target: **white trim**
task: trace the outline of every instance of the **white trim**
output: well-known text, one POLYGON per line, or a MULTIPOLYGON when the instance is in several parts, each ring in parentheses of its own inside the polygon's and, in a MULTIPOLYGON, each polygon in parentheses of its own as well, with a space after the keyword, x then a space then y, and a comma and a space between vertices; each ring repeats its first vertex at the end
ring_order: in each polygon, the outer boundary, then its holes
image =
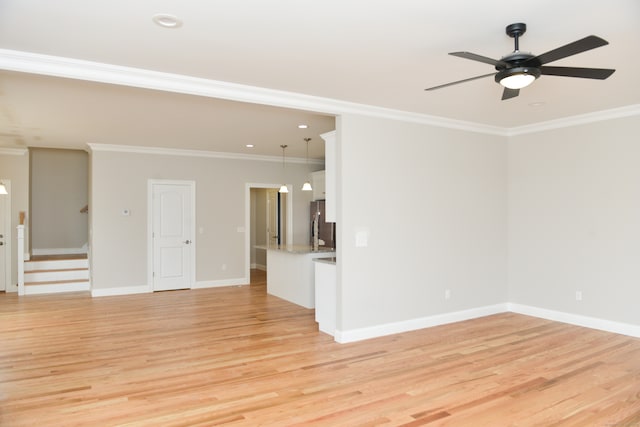
POLYGON ((251 269, 258 269, 256 270, 266 271, 267 268, 266 265, 253 263, 252 265, 251 263, 251 269))
POLYGON ((640 325, 636 325, 613 321, 598 318, 563 312, 536 307, 512 303, 508 303, 508 310, 511 312, 545 319, 609 332, 636 337, 640 337, 640 325))
MULTIPOLYGON (((245 183, 245 228, 245 277, 250 278, 251 258, 251 202, 250 192, 252 188, 277 189, 281 188, 281 184, 249 183, 245 183)), ((285 244, 289 246, 293 244, 293 207, 294 203, 293 196, 293 184, 286 184, 287 188, 289 189, 286 208, 287 210, 286 216, 287 220, 286 240, 285 244)))
POLYGON ((0 69, 120 85, 172 92, 280 107, 297 109, 327 114, 357 114, 424 124, 467 131, 499 135, 505 135, 505 128, 415 113, 303 94, 175 74, 55 56, 5 49, 0 49, 0 69))
POLYGON ((133 294, 150 293, 152 292, 150 288, 146 285, 141 285, 139 286, 132 286, 120 287, 92 289, 91 292, 92 297, 114 296, 129 295, 133 294))
POLYGON ((250 284, 248 278, 236 278, 234 279, 229 279, 206 281, 200 281, 196 282, 192 289, 201 289, 221 287, 236 286, 242 286, 250 284))
POLYGON ((0 147, 0 155, 15 155, 17 156, 24 155, 29 151, 26 149, 22 148, 18 148, 0 147))
MULTIPOLYGON (((129 146, 110 144, 87 143, 90 152, 119 152, 126 153, 147 154, 209 158, 216 158, 238 160, 265 161, 270 162, 282 162, 282 156, 252 155, 248 154, 219 152, 199 150, 153 147, 137 146, 129 146)), ((306 158, 287 157, 287 162, 291 163, 306 164, 306 158)), ((320 159, 309 159, 309 164, 324 165, 324 161, 320 159)))
POLYGON ((563 128, 593 123, 606 120, 610 120, 640 115, 640 104, 623 107, 579 115, 523 126, 507 129, 507 136, 513 136, 563 128))
POLYGON ((17 288, 18 295, 24 295, 25 291, 24 273, 25 261, 26 257, 21 257, 22 254, 24 254, 24 231, 25 227, 23 223, 16 226, 17 236, 17 253, 18 257, 17 262, 17 288))
POLYGON ((90 281, 85 281, 87 282, 73 283, 47 284, 39 285, 33 285, 25 286, 25 290, 24 295, 29 295, 48 294, 70 292, 74 292, 89 291, 91 287, 90 286, 90 281))
POLYGON ((179 93, 309 111, 333 115, 356 114, 422 124, 465 131, 504 136, 518 135, 549 129, 571 126, 582 123, 639 114, 640 107, 636 105, 600 112, 565 118, 543 123, 513 128, 508 128, 386 108, 297 93, 181 75, 82 60, 0 48, 0 69, 51 76, 113 84, 179 93))
POLYGON ((80 254, 87 254, 87 246, 80 248, 50 248, 40 249, 32 248, 32 255, 36 256, 39 255, 57 255, 80 254))
POLYGON ((335 340, 339 343, 347 343, 399 333, 452 323, 491 315, 501 313, 508 311, 508 306, 506 302, 503 304, 499 304, 431 316, 369 327, 349 330, 335 330, 335 340))
POLYGON ((191 239, 192 243, 190 247, 191 264, 190 269, 189 287, 193 288, 196 282, 196 247, 197 243, 196 236, 196 223, 197 219, 196 212, 196 181, 188 180, 175 180, 153 179, 148 179, 147 192, 147 284, 149 292, 153 291, 153 185, 188 185, 190 190, 191 206, 191 239))
POLYGON ((455 312, 447 313, 421 318, 350 330, 336 330, 334 338, 337 343, 347 343, 426 328, 507 312, 511 312, 598 330, 640 338, 640 325, 631 324, 552 310, 512 303, 504 303, 455 312))

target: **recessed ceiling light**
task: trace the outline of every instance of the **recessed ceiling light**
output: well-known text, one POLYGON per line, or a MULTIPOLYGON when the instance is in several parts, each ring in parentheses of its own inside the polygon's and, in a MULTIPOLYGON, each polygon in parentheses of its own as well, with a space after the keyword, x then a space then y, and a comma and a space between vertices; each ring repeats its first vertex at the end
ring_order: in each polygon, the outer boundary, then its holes
POLYGON ((245 146, 248 148, 254 148, 254 144, 246 144, 245 146))
POLYGON ((300 129, 307 129, 308 127, 308 125, 304 124, 299 124, 298 127, 300 129))
POLYGON ((177 28, 182 25, 182 21, 174 15, 166 14, 155 14, 152 18, 153 22, 162 27, 167 28, 177 28))

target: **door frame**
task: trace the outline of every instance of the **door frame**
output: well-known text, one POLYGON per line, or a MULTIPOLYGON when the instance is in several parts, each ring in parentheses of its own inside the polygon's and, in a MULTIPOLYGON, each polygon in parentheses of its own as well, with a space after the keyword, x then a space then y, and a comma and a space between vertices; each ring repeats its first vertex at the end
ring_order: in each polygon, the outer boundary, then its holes
POLYGON ((11 180, 0 177, 0 181, 4 184, 8 194, 0 197, 6 197, 4 213, 4 223, 5 235, 4 239, 5 253, 5 292, 17 292, 17 283, 15 289, 12 280, 12 223, 11 219, 12 215, 11 206, 12 193, 11 188, 11 180))
POLYGON ((154 261, 153 257, 154 253, 153 242, 153 193, 154 185, 182 185, 189 186, 191 203, 191 234, 193 237, 194 244, 189 245, 190 257, 190 288, 194 288, 196 281, 196 247, 197 243, 195 238, 196 234, 196 182, 191 180, 175 180, 153 179, 148 179, 147 192, 147 286, 149 292, 153 292, 153 271, 154 261))
MULTIPOLYGON (((244 280, 246 284, 250 282, 251 256, 251 188, 266 189, 279 189, 282 184, 249 183, 245 183, 245 225, 244 229, 245 233, 245 276, 244 280)), ((286 184, 289 191, 287 194, 286 219, 286 240, 285 244, 289 246, 293 244, 293 184, 286 184)))

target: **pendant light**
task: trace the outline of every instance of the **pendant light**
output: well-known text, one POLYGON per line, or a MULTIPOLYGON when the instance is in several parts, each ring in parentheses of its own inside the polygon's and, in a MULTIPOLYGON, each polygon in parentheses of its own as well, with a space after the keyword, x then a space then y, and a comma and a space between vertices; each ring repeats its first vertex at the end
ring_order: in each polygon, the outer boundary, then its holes
POLYGON ((6 188, 4 184, 0 181, 0 195, 7 195, 8 193, 6 188))
MULTIPOLYGON (((283 172, 286 171, 285 170, 285 149, 289 146, 285 145, 280 145, 281 149, 282 147, 283 157, 283 172)), ((288 188, 285 183, 280 187, 279 192, 280 193, 288 193, 288 188)), ((285 175, 284 172, 283 175, 284 176, 285 175)))
MULTIPOLYGON (((311 138, 306 137, 308 138, 303 138, 306 143, 306 162, 308 168, 309 148, 309 143, 311 139, 311 138)), ((302 189, 302 191, 312 191, 312 187, 309 181, 308 180, 303 184, 302 189)))

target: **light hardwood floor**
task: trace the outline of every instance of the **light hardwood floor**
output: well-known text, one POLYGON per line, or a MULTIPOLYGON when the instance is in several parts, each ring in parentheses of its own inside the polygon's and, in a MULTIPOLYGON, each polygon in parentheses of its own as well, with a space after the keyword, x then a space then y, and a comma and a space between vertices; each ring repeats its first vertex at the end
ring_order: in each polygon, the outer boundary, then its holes
POLYGON ((504 314, 341 346, 317 330, 313 312, 265 294, 264 276, 257 275, 252 286, 234 287, 99 298, 81 294, 18 297, 14 295, 0 295, 0 426, 276 426, 301 425, 352 426, 396 425, 499 426, 571 426, 640 427, 640 340, 515 314, 504 314))

